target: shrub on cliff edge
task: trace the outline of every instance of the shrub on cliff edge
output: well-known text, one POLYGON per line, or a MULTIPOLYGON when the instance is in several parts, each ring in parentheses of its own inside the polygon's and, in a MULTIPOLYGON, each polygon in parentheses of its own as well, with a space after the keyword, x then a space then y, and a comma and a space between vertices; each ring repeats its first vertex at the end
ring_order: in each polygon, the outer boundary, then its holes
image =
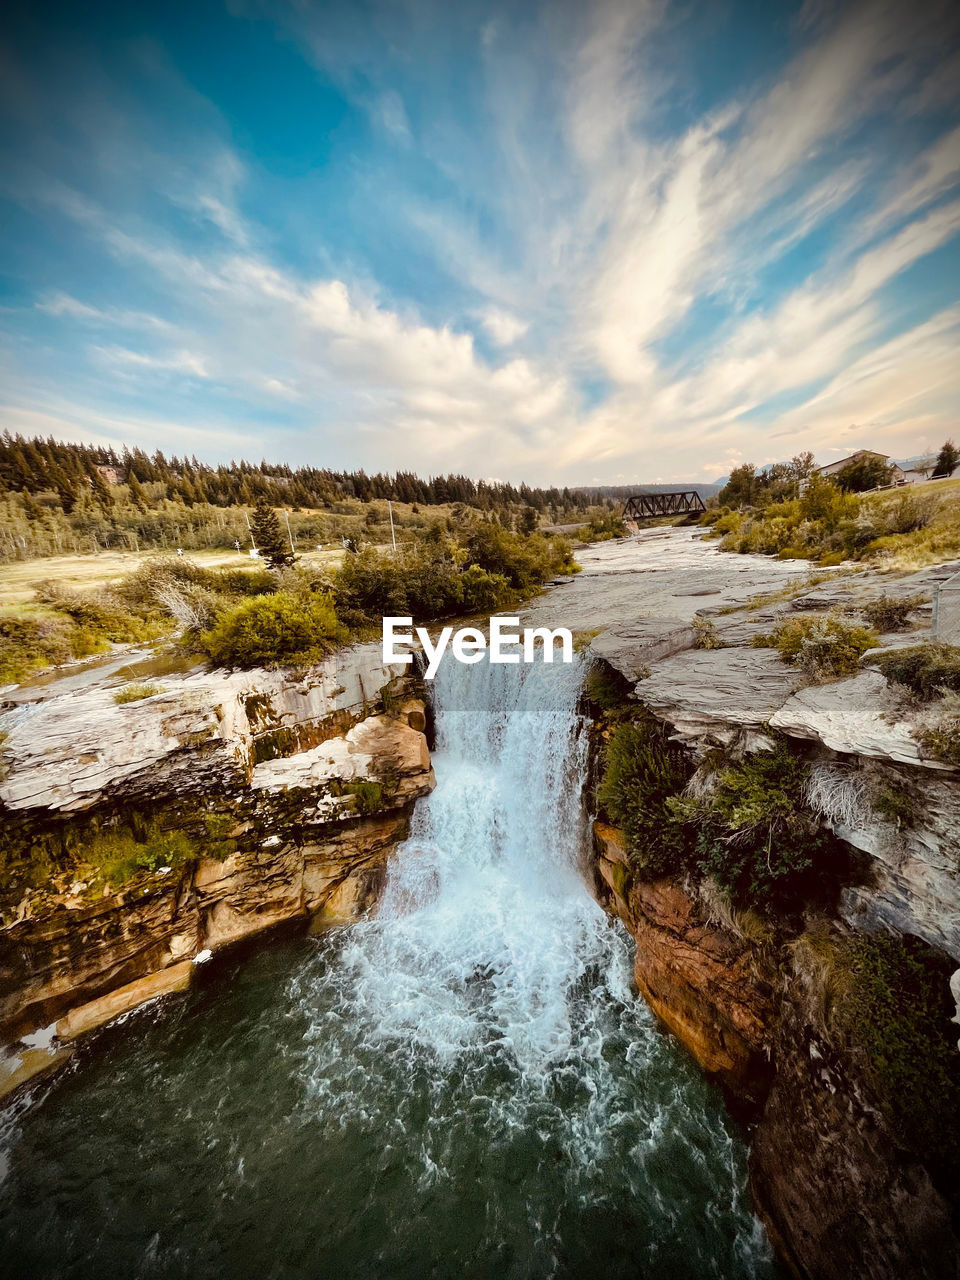
POLYGON ((878 638, 874 631, 853 625, 831 614, 823 617, 806 615, 785 620, 777 625, 769 635, 756 635, 751 642, 754 647, 775 647, 783 661, 795 666, 812 679, 827 680, 853 674, 858 670, 861 658, 868 649, 876 646, 878 638))
POLYGON ((671 803, 683 790, 693 771, 692 766, 681 748, 669 741, 664 728, 650 717, 618 725, 607 742, 604 754, 604 773, 596 796, 605 816, 624 831, 632 863, 637 869, 652 876, 679 871, 687 864, 692 852, 692 832, 685 820, 674 812, 671 803))
POLYGON ((278 592, 271 595, 260 595, 244 600, 225 611, 211 628, 201 634, 199 645, 215 664, 244 668, 317 661, 350 639, 348 631, 339 621, 329 597, 319 593, 299 595, 287 592, 278 592))
POLYGON ((931 701, 942 695, 943 689, 960 692, 960 646, 928 642, 914 646, 871 655, 868 661, 871 665, 878 667, 887 679, 903 685, 925 701, 931 701))
POLYGON ((700 874, 712 877, 737 908, 756 907, 789 911, 829 894, 837 882, 850 870, 835 841, 810 808, 807 798, 809 768, 788 744, 781 743, 772 751, 758 752, 717 770, 709 780, 710 785, 699 798, 683 800, 689 819, 698 824, 696 866, 700 874))

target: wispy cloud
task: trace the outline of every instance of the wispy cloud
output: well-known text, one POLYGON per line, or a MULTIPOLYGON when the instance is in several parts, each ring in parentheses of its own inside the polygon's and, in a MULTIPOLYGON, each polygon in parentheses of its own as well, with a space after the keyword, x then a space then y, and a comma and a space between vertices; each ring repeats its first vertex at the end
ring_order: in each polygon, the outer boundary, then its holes
POLYGON ((226 448, 231 419, 256 447, 320 461, 572 481, 597 475, 681 478, 802 447, 825 451, 846 435, 874 439, 892 452, 917 453, 953 430, 960 379, 950 360, 959 290, 921 265, 960 244, 960 107, 951 78, 958 18, 936 0, 807 6, 792 26, 770 22, 770 56, 750 74, 704 86, 691 51, 699 41, 742 36, 718 17, 706 32, 670 0, 620 0, 484 12, 418 0, 400 12, 370 0, 359 23, 351 6, 254 6, 243 19, 275 23, 342 99, 333 123, 299 121, 304 157, 322 149, 327 167, 271 154, 265 143, 237 145, 228 105, 204 103, 164 62, 140 64, 135 129, 124 92, 104 73, 92 108, 70 116, 68 84, 56 124, 22 75, 17 89, 22 142, 8 170, 5 192, 47 231, 32 244, 32 261, 51 256, 28 301, 0 315, 10 351, 11 402, 70 425, 141 435, 176 414, 183 430, 203 430, 211 451, 226 448))

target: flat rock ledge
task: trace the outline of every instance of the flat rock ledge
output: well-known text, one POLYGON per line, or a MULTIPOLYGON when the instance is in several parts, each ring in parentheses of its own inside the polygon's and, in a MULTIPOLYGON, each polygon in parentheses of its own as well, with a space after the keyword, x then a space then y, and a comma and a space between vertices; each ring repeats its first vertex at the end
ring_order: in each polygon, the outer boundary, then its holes
POLYGON ((689 650, 658 663, 636 687, 636 697, 659 717, 673 725, 680 737, 692 740, 707 736, 725 741, 743 728, 756 729, 766 725, 796 690, 800 679, 795 670, 782 662, 777 654, 766 650, 732 648, 711 650, 689 650))
POLYGON ((628 681, 633 683, 645 676, 651 664, 692 648, 698 633, 689 623, 677 618, 642 618, 633 622, 610 628, 592 640, 589 649, 594 656, 603 659, 628 681))
POLYGON ((117 706, 112 688, 97 688, 17 709, 2 726, 7 731, 8 776, 0 782, 0 802, 10 810, 43 810, 73 812, 93 808, 106 797, 173 794, 243 785, 255 757, 256 740, 274 732, 319 733, 324 722, 338 716, 345 724, 365 717, 385 684, 410 672, 402 663, 383 665, 379 642, 342 649, 317 665, 300 670, 205 671, 185 678, 161 679, 162 693, 117 706))
POLYGON ((832 751, 952 772, 952 766, 920 755, 919 743, 911 736, 911 723, 901 720, 892 722, 884 716, 884 695, 888 687, 885 677, 877 671, 865 671, 857 676, 825 685, 807 687, 793 694, 769 720, 770 727, 792 736, 819 741, 832 751))

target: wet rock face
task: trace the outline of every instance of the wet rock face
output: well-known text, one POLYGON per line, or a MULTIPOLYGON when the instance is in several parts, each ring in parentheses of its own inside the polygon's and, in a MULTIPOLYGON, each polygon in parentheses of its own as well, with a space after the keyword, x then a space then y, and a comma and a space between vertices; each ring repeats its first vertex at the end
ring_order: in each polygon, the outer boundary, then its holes
POLYGON ((699 899, 673 881, 633 882, 621 833, 606 824, 595 824, 595 846, 602 898, 636 938, 635 978, 640 991, 656 1015, 724 1089, 735 1109, 754 1123, 749 1167, 755 1202, 780 1253, 796 1275, 815 1280, 847 1280, 851 1276, 901 1280, 906 1276, 935 1280, 956 1274, 960 1248, 949 1206, 920 1162, 901 1146, 858 1082, 854 1064, 831 1044, 810 1018, 802 974, 781 975, 792 968, 785 958, 762 955, 754 943, 706 920, 699 899))
POLYGON ((773 1009, 771 984, 763 975, 752 948, 728 932, 705 923, 697 904, 680 887, 665 880, 637 885, 630 893, 632 927, 637 943, 634 979, 652 1009, 695 1057, 703 1070, 722 1085, 739 1109, 753 1115, 766 1096, 771 1074, 768 1050, 769 1026, 773 1009))
POLYGON ((196 953, 200 924, 197 901, 181 878, 167 877, 152 884, 143 884, 88 904, 77 902, 73 907, 52 901, 34 918, 25 919, 0 931, 0 1045, 52 1024, 67 1011, 196 953))
POLYGON ((820 1280, 844 1280, 862 1276, 877 1280, 940 1280, 957 1274, 960 1245, 947 1203, 933 1185, 924 1167, 899 1146, 876 1110, 867 1105, 842 1061, 812 1029, 799 1007, 788 995, 781 1004, 775 1039, 776 1076, 751 1146, 750 1171, 755 1200, 783 1256, 799 1275, 820 1280))
POLYGON ((598 871, 608 890, 607 905, 617 914, 636 940, 635 977, 638 988, 656 1015, 693 1055, 704 1071, 721 1084, 738 1111, 756 1116, 766 1096, 771 1076, 769 1048, 770 1026, 774 1010, 773 974, 748 942, 706 920, 703 907, 694 896, 670 879, 647 881, 633 879, 621 832, 599 821, 593 827, 598 871))

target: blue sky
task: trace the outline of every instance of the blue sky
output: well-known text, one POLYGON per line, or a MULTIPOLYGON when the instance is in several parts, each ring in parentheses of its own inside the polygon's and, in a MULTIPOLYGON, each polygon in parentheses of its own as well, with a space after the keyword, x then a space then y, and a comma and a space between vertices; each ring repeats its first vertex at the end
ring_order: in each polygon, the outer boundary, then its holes
POLYGON ((741 460, 769 462, 809 448, 825 461, 864 446, 906 457, 960 436, 960 14, 955 3, 604 2, 479 4, 398 0, 328 4, 196 3, 43 6, 5 22, 0 55, 0 428, 188 453, 213 461, 235 457, 559 483, 713 479, 741 460))

